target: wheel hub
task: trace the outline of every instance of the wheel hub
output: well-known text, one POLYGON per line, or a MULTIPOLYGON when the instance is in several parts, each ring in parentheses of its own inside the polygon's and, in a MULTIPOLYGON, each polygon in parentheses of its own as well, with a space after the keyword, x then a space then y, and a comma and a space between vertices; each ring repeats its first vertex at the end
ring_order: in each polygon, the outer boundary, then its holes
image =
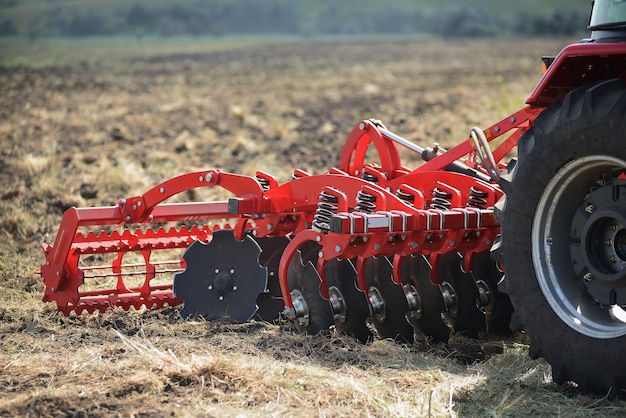
POLYGON ((347 316, 347 310, 344 297, 339 289, 335 286, 331 286, 329 289, 329 299, 331 307, 335 321, 342 323, 346 322, 347 316))
POLYGON ((572 223, 571 235, 576 243, 580 239, 579 245, 571 245, 571 252, 574 269, 578 277, 582 277, 587 290, 595 300, 604 305, 626 305, 626 216, 626 182, 622 180, 609 179, 602 182, 602 186, 592 191, 579 208, 572 223))
POLYGON ((626 334, 626 323, 623 309, 626 304, 626 181, 620 179, 621 173, 626 170, 626 162, 613 157, 602 155, 580 157, 565 165, 550 179, 540 198, 536 209, 531 233, 533 264, 539 285, 547 301, 553 310, 565 323, 578 332, 594 338, 614 338, 626 334))
POLYGON ((368 297, 373 315, 376 319, 382 322, 386 321, 386 308, 384 300, 380 292, 377 288, 373 286, 369 288, 368 297))
POLYGON ((310 322, 310 318, 308 306, 304 297, 299 290, 294 290, 290 292, 295 313, 295 319, 301 327, 307 327, 310 322))
POLYGON ((406 298, 409 309, 409 314, 411 318, 416 320, 421 318, 423 313, 422 302, 419 294, 417 290, 414 286, 409 284, 403 285, 403 290, 406 298))

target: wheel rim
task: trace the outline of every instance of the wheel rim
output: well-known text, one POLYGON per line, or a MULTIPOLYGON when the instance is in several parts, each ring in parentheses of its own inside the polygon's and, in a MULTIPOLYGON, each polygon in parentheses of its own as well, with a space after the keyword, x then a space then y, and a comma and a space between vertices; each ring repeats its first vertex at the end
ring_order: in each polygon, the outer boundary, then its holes
POLYGON ((548 303, 561 320, 577 332, 591 337, 606 339, 626 335, 626 313, 622 307, 626 304, 626 254, 623 250, 626 236, 626 181, 617 179, 617 175, 626 170, 626 161, 612 157, 595 155, 578 158, 563 167, 550 180, 539 200, 533 221, 531 236, 533 266, 541 289, 548 303), (623 191, 624 198, 619 198, 619 190, 623 191))

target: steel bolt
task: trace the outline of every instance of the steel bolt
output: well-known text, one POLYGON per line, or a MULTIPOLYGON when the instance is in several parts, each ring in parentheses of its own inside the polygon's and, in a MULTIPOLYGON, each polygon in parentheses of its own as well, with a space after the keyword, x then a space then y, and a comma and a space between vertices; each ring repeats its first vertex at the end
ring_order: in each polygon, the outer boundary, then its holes
POLYGON ((418 243, 416 242, 412 242, 411 245, 412 248, 415 249, 418 247, 418 243))
POLYGON ((201 183, 204 179, 204 177, 202 176, 201 177, 200 175, 199 180, 201 183))
POLYGON ((366 126, 364 123, 360 123, 359 125, 359 129, 361 130, 365 130, 366 126))
POLYGON ((214 272, 215 274, 219 274, 220 273, 220 269, 219 268, 215 268, 214 272))
POLYGON ((119 205, 124 206, 126 203, 126 199, 123 199, 119 200, 119 205))
POLYGON ((237 291, 238 289, 237 285, 234 285, 232 288, 233 291, 237 291))
POLYGON ((585 210, 587 213, 591 214, 595 211, 595 207, 594 206, 590 204, 591 205, 588 205, 585 209, 585 210))
POLYGON ((165 188, 163 187, 161 187, 160 190, 161 193, 164 193, 165 192, 165 188))
POLYGON ((376 250, 380 250, 381 246, 381 245, 377 243, 375 244, 374 245, 374 249, 376 250))
POLYGON ((609 239, 605 240, 604 244, 608 247, 614 246, 613 245, 613 241, 609 239))
POLYGON ((511 124, 512 123, 515 123, 516 121, 516 119, 513 115, 510 119, 511 124))
POLYGON ((338 253, 342 251, 342 247, 339 245, 338 245, 335 247, 335 251, 338 253))
POLYGON ((617 231, 618 226, 616 224, 612 224, 610 227, 611 231, 617 231))
POLYGON ((616 263, 617 261, 617 257, 615 256, 611 256, 609 259, 610 262, 612 263, 616 263))
POLYGON ((274 224, 268 224, 267 227, 268 230, 270 231, 274 228, 273 225, 274 224))
POLYGON ((212 173, 211 175, 210 173, 206 175, 205 178, 206 182, 211 182, 212 180, 212 173))
POLYGON ((234 274, 235 273, 235 269, 233 268, 231 268, 229 272, 231 273, 229 274, 234 274))
POLYGON ((588 282, 591 282, 593 280, 593 276, 590 272, 586 273, 583 277, 584 280, 588 282))
POLYGON ((218 300, 223 301, 224 300, 224 296, 219 296, 218 300))
POLYGON ((130 216, 126 216, 125 219, 126 222, 130 222, 131 221, 131 217, 130 216))
POLYGON ((213 286, 211 285, 209 285, 208 288, 209 291, 212 291, 213 290, 213 286))

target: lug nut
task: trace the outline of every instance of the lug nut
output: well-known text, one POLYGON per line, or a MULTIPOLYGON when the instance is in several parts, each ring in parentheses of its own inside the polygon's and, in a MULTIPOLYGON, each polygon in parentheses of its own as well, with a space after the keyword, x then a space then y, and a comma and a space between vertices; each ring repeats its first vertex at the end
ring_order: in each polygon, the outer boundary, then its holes
POLYGON ((593 276, 590 272, 586 273, 583 277, 584 280, 588 282, 591 282, 593 280, 593 276))
POLYGON ((588 205, 585 209, 585 210, 587 213, 591 214, 595 211, 595 207, 594 206, 590 204, 591 205, 588 205))

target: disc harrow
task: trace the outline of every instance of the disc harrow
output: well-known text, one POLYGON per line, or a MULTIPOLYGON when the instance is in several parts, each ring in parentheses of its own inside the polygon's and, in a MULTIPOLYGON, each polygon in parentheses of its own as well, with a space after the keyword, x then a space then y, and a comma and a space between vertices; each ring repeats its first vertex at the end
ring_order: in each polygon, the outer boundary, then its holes
MULTIPOLYGON (((163 182, 141 195, 120 200, 114 207, 72 208, 65 213, 54 245, 43 244, 47 262, 40 270, 46 288, 44 301, 54 301, 64 314, 105 311, 113 306, 124 309, 184 304, 180 314, 186 319, 227 317, 238 322, 254 318, 275 321, 283 313, 305 332, 320 332, 332 325, 339 331, 369 342, 374 335, 370 323, 380 336, 412 342, 414 329, 436 340, 447 341, 447 331, 442 329, 441 316, 452 317, 459 295, 448 279, 441 280, 439 270, 428 267, 429 273, 415 276, 411 263, 403 267, 404 259, 424 260, 419 269, 453 253, 485 253, 495 240, 499 228, 491 208, 503 194, 478 161, 469 139, 461 146, 467 159, 447 158, 460 153, 456 149, 437 155, 438 151, 423 149, 389 131, 379 120, 363 120, 348 135, 338 167, 316 176, 296 169, 289 181, 281 184, 270 174, 260 171, 253 177, 211 170, 185 174, 163 182), (217 186, 233 196, 218 202, 164 203, 166 199, 190 189, 217 186), (418 152, 430 162, 413 171, 401 165, 397 144, 418 152), (366 162, 367 149, 375 148, 379 163, 366 162), (446 160, 440 168, 428 171, 423 167, 446 160)), ((469 273, 462 273, 472 294, 461 297, 469 307, 478 292, 469 273)), ((523 130, 535 113, 529 109, 518 129, 523 130)), ((500 147, 516 139, 515 132, 500 147)))

